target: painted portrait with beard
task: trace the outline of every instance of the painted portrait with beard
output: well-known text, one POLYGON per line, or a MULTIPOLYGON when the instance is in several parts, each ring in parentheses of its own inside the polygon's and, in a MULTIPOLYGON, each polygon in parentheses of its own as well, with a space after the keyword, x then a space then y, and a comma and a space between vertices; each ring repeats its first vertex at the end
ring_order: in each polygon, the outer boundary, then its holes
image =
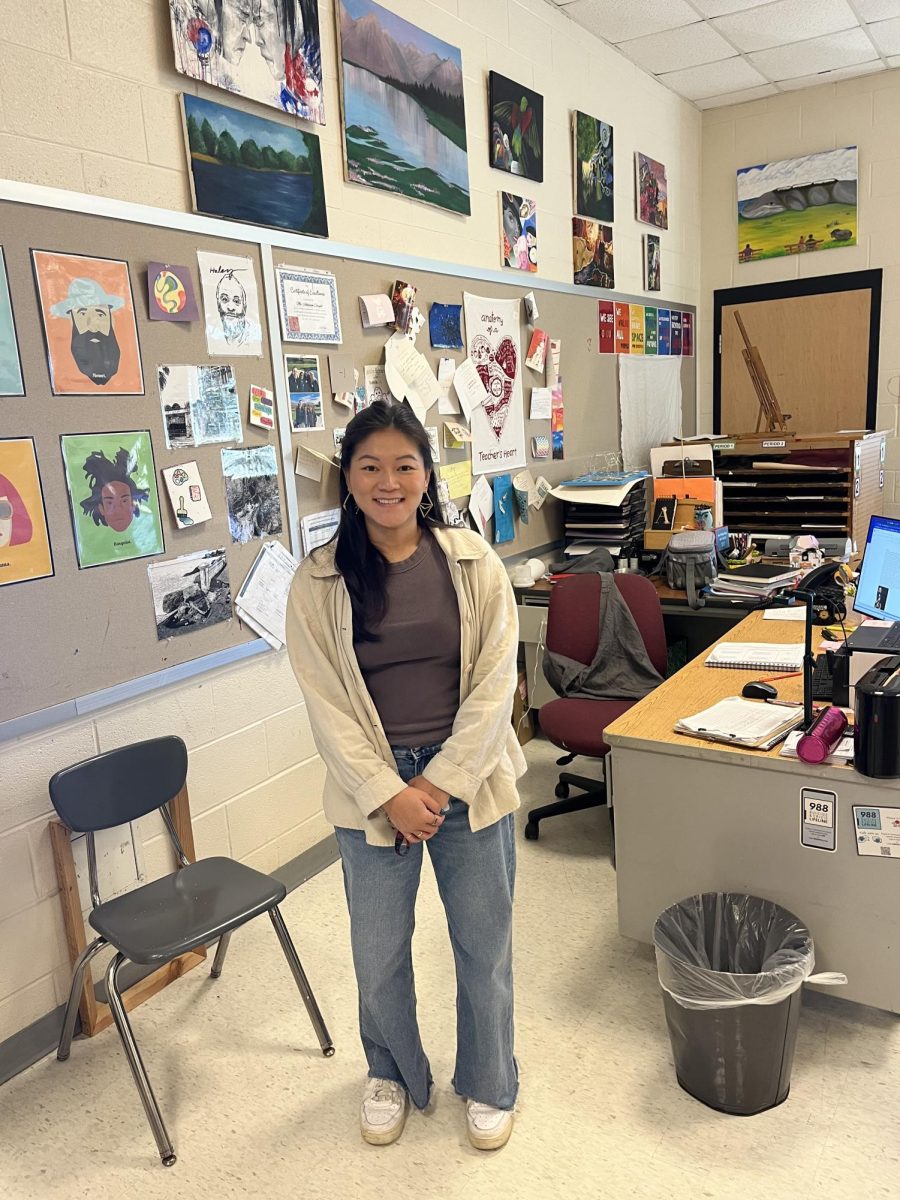
POLYGON ((132 294, 127 263, 117 261, 33 250, 33 263, 40 299, 53 393, 57 395, 112 394, 143 394, 144 390, 132 294))

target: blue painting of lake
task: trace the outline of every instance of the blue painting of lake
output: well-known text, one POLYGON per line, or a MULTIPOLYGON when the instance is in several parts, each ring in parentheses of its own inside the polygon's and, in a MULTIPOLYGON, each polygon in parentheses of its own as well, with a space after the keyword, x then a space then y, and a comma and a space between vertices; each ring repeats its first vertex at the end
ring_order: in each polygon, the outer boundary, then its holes
POLYGON ((191 162, 197 211, 212 215, 319 236, 327 236, 327 221, 323 194, 317 198, 314 176, 268 170, 256 170, 208 160, 192 153, 191 162))

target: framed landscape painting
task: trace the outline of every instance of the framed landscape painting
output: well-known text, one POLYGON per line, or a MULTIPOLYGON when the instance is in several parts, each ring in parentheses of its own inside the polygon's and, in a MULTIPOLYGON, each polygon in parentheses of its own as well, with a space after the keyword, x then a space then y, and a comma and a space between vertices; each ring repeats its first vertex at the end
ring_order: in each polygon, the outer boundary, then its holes
POLYGON ((467 151, 461 51, 369 0, 339 0, 336 9, 340 39, 345 164, 346 180, 394 193, 464 215, 470 215, 467 151))
POLYGON ((186 141, 195 212, 318 236, 327 236, 328 230, 319 141, 317 135, 183 92, 182 97, 186 141))

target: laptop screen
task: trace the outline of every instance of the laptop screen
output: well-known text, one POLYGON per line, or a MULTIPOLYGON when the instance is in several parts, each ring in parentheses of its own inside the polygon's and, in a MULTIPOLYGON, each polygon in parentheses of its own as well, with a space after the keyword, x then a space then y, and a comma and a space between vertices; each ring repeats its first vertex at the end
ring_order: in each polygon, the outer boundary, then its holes
POLYGON ((878 619, 900 621, 900 519, 878 516, 872 516, 870 522, 854 605, 857 611, 878 619))

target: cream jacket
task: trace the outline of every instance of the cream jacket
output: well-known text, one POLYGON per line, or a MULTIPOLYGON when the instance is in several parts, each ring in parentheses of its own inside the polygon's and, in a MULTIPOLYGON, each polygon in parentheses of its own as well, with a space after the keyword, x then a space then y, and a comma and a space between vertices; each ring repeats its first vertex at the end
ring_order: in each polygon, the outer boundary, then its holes
MULTIPOLYGON (((333 546, 326 546, 305 559, 295 576, 288 601, 286 630, 289 658, 304 695, 317 748, 327 768, 323 799, 326 818, 337 827, 363 829, 370 844, 392 846, 395 836, 380 807, 404 789, 375 706, 363 680, 353 646, 351 602, 334 562, 333 546)), ((472 831, 487 827, 519 806, 516 782, 527 766, 510 721, 517 676, 518 619, 513 592, 502 563, 484 539, 472 531, 437 527, 432 531, 441 550, 446 554, 460 609, 460 703, 451 734, 423 773, 434 785, 467 803, 472 831)))

